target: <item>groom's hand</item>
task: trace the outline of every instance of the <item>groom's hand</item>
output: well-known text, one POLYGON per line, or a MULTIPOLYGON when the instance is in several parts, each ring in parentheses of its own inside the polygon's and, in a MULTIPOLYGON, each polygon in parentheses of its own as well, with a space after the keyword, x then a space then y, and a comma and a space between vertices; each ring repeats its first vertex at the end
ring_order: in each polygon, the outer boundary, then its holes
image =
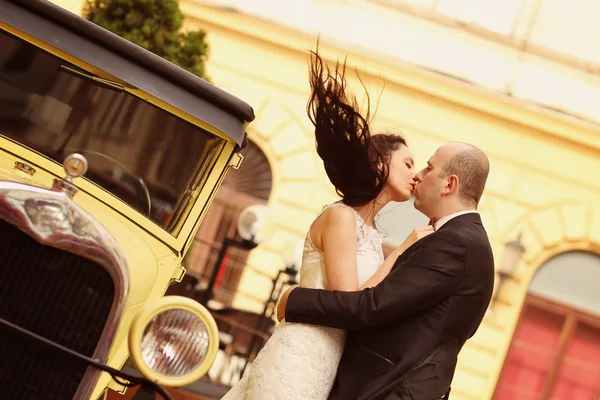
POLYGON ((284 293, 281 297, 277 305, 277 308, 276 313, 278 321, 281 322, 285 317, 285 310, 288 298, 290 294, 295 288, 296 287, 289 287, 284 293))

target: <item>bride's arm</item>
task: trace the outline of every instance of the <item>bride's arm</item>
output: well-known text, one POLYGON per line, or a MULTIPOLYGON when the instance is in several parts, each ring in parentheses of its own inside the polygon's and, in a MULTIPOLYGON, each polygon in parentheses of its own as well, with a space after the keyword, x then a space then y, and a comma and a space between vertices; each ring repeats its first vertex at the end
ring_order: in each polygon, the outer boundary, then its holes
POLYGON ((329 290, 346 291, 356 291, 358 287, 357 255, 356 242, 356 219, 354 211, 347 207, 329 207, 311 228, 310 235, 316 247, 323 251, 326 277, 329 290))
POLYGON ((401 245, 396 248, 393 252, 388 255, 384 262, 372 276, 359 288, 360 290, 376 286, 388 275, 399 256, 403 254, 409 247, 417 241, 433 232, 433 228, 430 226, 425 226, 427 227, 418 228, 413 231, 401 245))

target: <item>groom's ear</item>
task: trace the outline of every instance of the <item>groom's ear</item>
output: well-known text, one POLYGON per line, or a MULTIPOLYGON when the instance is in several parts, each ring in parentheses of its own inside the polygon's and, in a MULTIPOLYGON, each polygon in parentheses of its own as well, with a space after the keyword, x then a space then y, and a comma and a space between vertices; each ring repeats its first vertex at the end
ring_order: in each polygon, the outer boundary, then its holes
POLYGON ((445 195, 449 195, 453 193, 457 193, 459 188, 459 179, 457 175, 449 175, 446 179, 446 181, 443 190, 443 194, 445 195))

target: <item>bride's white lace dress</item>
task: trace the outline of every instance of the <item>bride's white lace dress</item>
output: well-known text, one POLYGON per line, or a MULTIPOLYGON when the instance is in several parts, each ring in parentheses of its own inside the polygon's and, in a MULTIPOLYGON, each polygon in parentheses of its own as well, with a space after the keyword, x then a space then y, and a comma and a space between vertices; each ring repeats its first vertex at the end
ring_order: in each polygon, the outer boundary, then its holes
MULTIPOLYGON (((272 335, 254 361, 249 371, 221 400, 326 400, 332 387, 344 345, 345 332, 341 330, 305 324, 282 322, 277 326, 272 335)), ((361 287, 376 271, 384 261, 382 250, 382 234, 366 224, 356 212, 358 282, 361 287)), ((309 234, 305 241, 300 277, 300 287, 328 289, 322 252, 313 245, 309 234)), ((338 202, 324 208, 335 206, 346 206, 338 202)))

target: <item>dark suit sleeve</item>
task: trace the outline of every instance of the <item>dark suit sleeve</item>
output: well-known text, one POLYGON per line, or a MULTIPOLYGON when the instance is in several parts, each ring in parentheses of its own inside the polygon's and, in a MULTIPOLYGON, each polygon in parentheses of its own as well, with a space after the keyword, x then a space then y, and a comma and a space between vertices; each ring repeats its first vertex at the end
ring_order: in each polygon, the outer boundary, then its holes
POLYGON ((435 233, 423 239, 419 247, 404 261, 395 266, 388 276, 376 287, 354 292, 329 291, 316 289, 296 288, 291 292, 286 305, 285 320, 289 322, 300 322, 348 330, 355 330, 383 325, 410 316, 434 305, 448 297, 454 292, 461 280, 466 267, 466 248, 460 236, 450 230, 444 230, 435 233))

